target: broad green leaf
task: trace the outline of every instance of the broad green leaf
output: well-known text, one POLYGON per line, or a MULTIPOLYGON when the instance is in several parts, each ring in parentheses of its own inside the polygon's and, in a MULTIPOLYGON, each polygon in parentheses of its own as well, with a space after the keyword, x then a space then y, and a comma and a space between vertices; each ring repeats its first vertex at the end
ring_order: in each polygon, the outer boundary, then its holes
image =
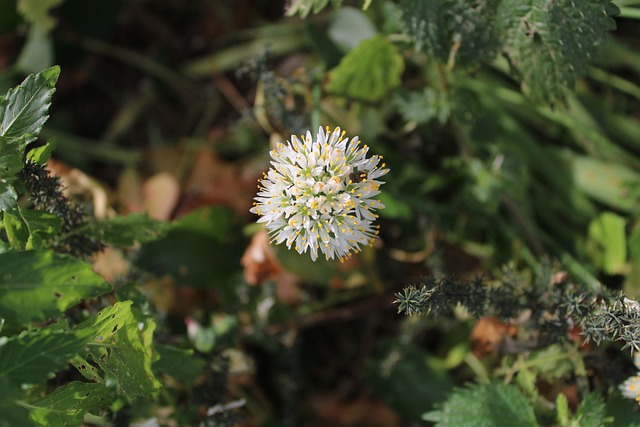
POLYGON ((194 383, 206 365, 206 361, 193 355, 193 350, 186 350, 164 345, 156 345, 156 349, 160 357, 153 365, 154 371, 163 373, 170 376, 186 385, 190 385, 194 383))
POLYGON ((70 359, 70 364, 75 367, 82 376, 92 382, 104 383, 104 379, 100 375, 99 370, 91 364, 84 358, 78 354, 70 359))
POLYGON ((43 30, 48 31, 55 27, 56 21, 50 14, 50 10, 62 3, 63 0, 18 0, 17 9, 23 16, 27 22, 34 24, 42 28, 43 30))
POLYGON ((32 331, 22 333, 18 336, 9 338, 0 348, 0 377, 4 377, 14 384, 18 385, 25 384, 41 384, 53 377, 55 373, 67 367, 70 358, 82 349, 88 341, 87 337, 65 329, 64 324, 55 324, 50 326, 32 331))
POLYGON ((362 42, 342 59, 339 65, 330 72, 331 80, 327 88, 328 92, 347 97, 372 102, 381 100, 390 90, 400 85, 402 74, 404 70, 404 61, 402 55, 398 52, 397 48, 382 35, 377 35, 362 42))
POLYGON ((27 322, 33 320, 41 320, 47 317, 58 315, 84 298, 96 297, 110 291, 112 287, 91 269, 90 265, 71 256, 59 254, 48 251, 26 251, 22 252, 9 252, 0 254, 0 317, 4 317, 8 322, 27 322))
POLYGON ((50 394, 34 402, 30 402, 30 405, 36 409, 31 409, 31 417, 37 424, 48 427, 79 427, 83 425, 83 418, 86 413, 95 413, 100 410, 109 406, 112 401, 111 391, 102 384, 75 382, 71 382, 60 387, 50 394))
POLYGON ((499 0, 431 0, 427 1, 419 0, 403 0, 401 4, 406 28, 409 35, 413 37, 417 49, 423 51, 443 63, 457 64, 465 66, 472 66, 481 61, 490 62, 498 51, 500 44, 500 36, 496 28, 496 16, 499 0))
POLYGON ((5 212, 3 217, 4 223, 4 227, 8 242, 10 246, 13 250, 24 250, 29 236, 28 229, 21 219, 18 207, 18 210, 11 212, 5 212))
POLYGON ((25 408, 19 405, 19 401, 22 393, 18 385, 13 384, 5 377, 0 374, 0 427, 31 427, 35 425, 30 421, 29 414, 25 408))
POLYGON ((616 24, 611 17, 619 12, 617 7, 607 0, 559 0, 545 3, 516 0, 506 0, 501 3, 499 14, 500 31, 504 38, 503 50, 520 80, 523 91, 535 100, 550 103, 563 99, 565 90, 573 88, 576 77, 585 73, 587 65, 594 59, 598 46, 606 42, 606 31, 614 29, 616 24))
MULTIPOLYGON (((28 76, 19 86, 10 90, 5 97, 0 99, 0 138, 0 145, 8 143, 14 139, 23 137, 20 144, 25 146, 30 142, 34 141, 48 118, 48 112, 60 70, 59 66, 55 66, 37 74, 28 76)), ((1 157, 0 159, 0 169, 3 165, 1 157)), ((24 155, 20 151, 20 156, 24 155)))
POLYGON ((104 309, 81 324, 77 328, 78 334, 90 336, 94 344, 88 346, 87 355, 91 355, 93 359, 108 376, 112 377, 116 380, 120 394, 130 401, 137 396, 147 396, 162 386, 152 371, 151 367, 155 357, 153 349, 152 339, 155 328, 155 323, 153 319, 132 308, 132 301, 124 301, 104 309))
POLYGON ((161 237, 171 226, 167 223, 151 219, 145 214, 132 214, 125 216, 117 216, 113 218, 101 221, 96 221, 89 223, 81 229, 82 234, 95 238, 105 243, 120 246, 126 246, 131 245, 137 242, 143 243, 155 240, 161 237))
POLYGON ((476 383, 462 389, 458 389, 435 411, 423 415, 424 420, 435 422, 437 427, 456 427, 460 426, 473 427, 534 427, 539 425, 534 414, 533 407, 515 386, 498 383, 480 384, 476 383))

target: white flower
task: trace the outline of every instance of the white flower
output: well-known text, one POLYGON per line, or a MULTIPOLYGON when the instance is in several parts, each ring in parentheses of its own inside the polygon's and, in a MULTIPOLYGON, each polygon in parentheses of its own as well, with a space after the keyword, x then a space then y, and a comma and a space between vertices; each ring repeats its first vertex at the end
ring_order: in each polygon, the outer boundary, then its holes
POLYGON ((260 181, 258 194, 250 211, 260 216, 257 223, 264 223, 272 242, 279 244, 284 242, 289 249, 293 246, 298 253, 305 253, 309 248, 312 259, 316 261, 319 249, 328 260, 336 257, 342 261, 353 252, 358 253, 361 245, 372 245, 379 228, 372 223, 378 217, 375 210, 385 208, 380 200, 373 198, 380 193, 379 189, 382 182, 377 179, 389 172, 384 163, 378 166, 382 156, 366 157, 369 149, 368 145, 360 145, 359 137, 345 138, 345 132, 336 127, 330 134, 330 129, 320 127, 315 142, 309 131, 299 138, 293 134, 287 145, 280 143, 270 153, 272 167, 260 181))
MULTIPOLYGON (((633 399, 640 403, 640 371, 638 374, 629 378, 622 383, 619 387, 620 390, 623 395, 628 398, 633 399)), ((640 352, 636 352, 634 356, 634 363, 636 367, 640 370, 640 352)))

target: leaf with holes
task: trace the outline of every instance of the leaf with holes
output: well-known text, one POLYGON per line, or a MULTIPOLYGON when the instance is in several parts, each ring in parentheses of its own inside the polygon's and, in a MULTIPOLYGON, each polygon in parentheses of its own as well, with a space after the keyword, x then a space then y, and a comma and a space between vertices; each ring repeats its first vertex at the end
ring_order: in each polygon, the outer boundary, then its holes
POLYGON ((51 377, 58 371, 67 367, 70 358, 82 349, 89 339, 88 337, 68 330, 65 323, 60 323, 32 331, 24 332, 17 336, 9 338, 0 347, 0 375, 15 385, 28 384, 41 384, 51 377))
POLYGON ((95 345, 88 345, 86 357, 90 355, 103 371, 107 377, 112 377, 116 380, 120 394, 131 402, 136 396, 150 395, 161 386, 151 369, 152 364, 157 357, 153 349, 152 340, 155 323, 151 317, 143 315, 140 311, 132 308, 132 301, 123 301, 103 310, 78 326, 77 330, 81 334, 88 334, 95 345))
POLYGON ((71 256, 59 254, 49 251, 20 251, 0 254, 0 317, 4 318, 9 322, 27 322, 33 320, 42 320, 48 317, 59 315, 68 308, 76 304, 83 299, 99 296, 110 291, 112 287, 91 269, 90 265, 71 256))
POLYGON ((50 394, 34 402, 28 403, 32 408, 31 413, 31 417, 37 424, 49 427, 80 427, 83 423, 84 415, 88 413, 94 413, 109 406, 113 400, 111 391, 102 384, 75 382, 71 382, 58 388, 50 394))

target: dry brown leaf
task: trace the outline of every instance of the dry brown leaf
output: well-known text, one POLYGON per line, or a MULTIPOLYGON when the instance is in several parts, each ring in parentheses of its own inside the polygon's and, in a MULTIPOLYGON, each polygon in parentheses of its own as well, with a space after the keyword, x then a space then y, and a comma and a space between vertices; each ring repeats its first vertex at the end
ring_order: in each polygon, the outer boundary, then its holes
POLYGON ((261 230, 253 235, 250 245, 247 248, 241 259, 241 263, 244 269, 244 277, 246 282, 251 285, 257 285, 268 279, 272 279, 279 275, 282 271, 282 267, 276 258, 273 250, 269 244, 267 235, 265 231, 261 230))
POLYGON ((477 357, 481 357, 496 351, 504 339, 505 335, 512 336, 518 331, 515 326, 506 324, 494 317, 487 317, 479 320, 474 327, 471 333, 471 339, 473 347, 473 352, 477 357))
POLYGON ((161 172, 154 175, 145 181, 142 188, 143 200, 143 205, 150 218, 161 220, 167 220, 171 218, 172 214, 176 207, 181 193, 180 186, 177 180, 173 174, 166 172, 161 172))
POLYGON ((124 276, 129 272, 130 264, 128 260, 123 256, 122 252, 111 247, 107 246, 103 251, 96 254, 93 259, 93 270, 108 282, 113 283, 120 277, 124 276))

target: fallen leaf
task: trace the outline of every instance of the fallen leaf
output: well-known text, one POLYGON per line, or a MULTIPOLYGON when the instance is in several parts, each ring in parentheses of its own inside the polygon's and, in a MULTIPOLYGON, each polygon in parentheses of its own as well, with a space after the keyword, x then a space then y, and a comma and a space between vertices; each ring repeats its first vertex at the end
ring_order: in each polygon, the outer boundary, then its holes
POLYGON ((272 279, 279 275, 282 271, 282 267, 276 258, 273 250, 269 244, 267 235, 265 231, 261 230, 253 235, 251 242, 247 248, 241 259, 241 263, 244 269, 244 278, 247 283, 254 286, 259 284, 268 279, 272 279))
POLYGON ((494 352, 498 349, 506 335, 510 336, 514 336, 517 331, 515 326, 506 324, 494 317, 487 317, 479 320, 475 325, 471 333, 471 339, 473 348, 473 352, 478 358, 494 352))
POLYGON ((142 188, 143 201, 143 205, 150 218, 161 220, 167 220, 171 218, 172 214, 176 207, 181 193, 180 186, 177 180, 173 174, 166 172, 161 172, 154 175, 145 181, 142 188))

